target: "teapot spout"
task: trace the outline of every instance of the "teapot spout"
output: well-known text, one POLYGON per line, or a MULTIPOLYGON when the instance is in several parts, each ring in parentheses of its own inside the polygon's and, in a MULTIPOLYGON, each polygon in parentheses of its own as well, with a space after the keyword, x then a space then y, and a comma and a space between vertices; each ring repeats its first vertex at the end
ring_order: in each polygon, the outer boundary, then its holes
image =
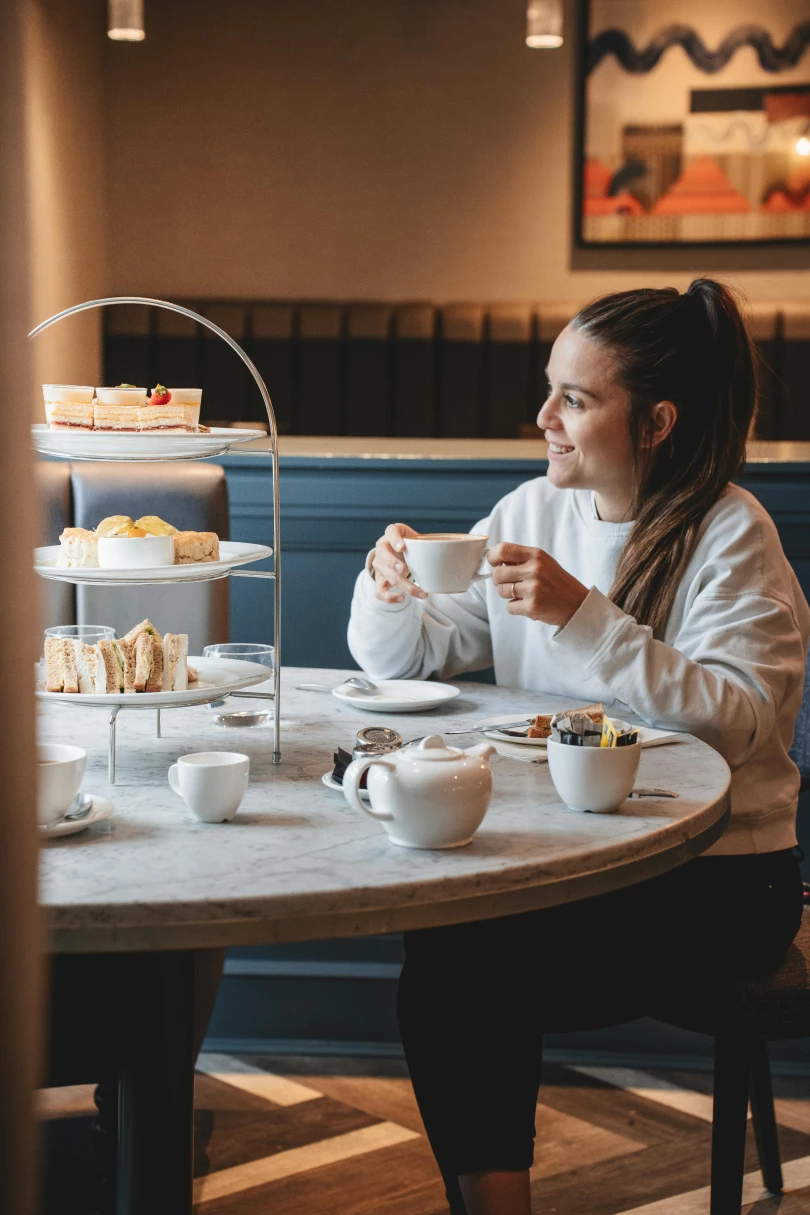
POLYGON ((472 746, 464 751, 466 755, 488 759, 496 753, 496 747, 490 743, 483 743, 472 746))

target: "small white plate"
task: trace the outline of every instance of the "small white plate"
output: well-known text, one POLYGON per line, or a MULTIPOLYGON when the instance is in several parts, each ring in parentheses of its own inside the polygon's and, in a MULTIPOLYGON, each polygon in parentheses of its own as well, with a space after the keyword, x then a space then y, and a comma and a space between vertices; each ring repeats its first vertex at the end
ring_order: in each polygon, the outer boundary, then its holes
POLYGON ((342 685, 332 689, 332 693, 338 700, 369 712, 386 713, 422 712, 446 703, 460 696, 460 689, 448 684, 416 680, 374 680, 379 689, 379 693, 367 693, 342 685))
MULTIPOLYGON (((322 774, 321 780, 322 784, 327 788, 338 793, 343 794, 343 786, 334 780, 332 771, 322 774)), ((368 801, 369 797, 367 789, 363 788, 359 790, 361 798, 368 801)))
POLYGON ((97 460, 128 460, 196 459, 223 454, 235 445, 267 437, 265 431, 229 428, 212 428, 207 432, 168 433, 152 432, 120 432, 77 429, 52 429, 46 424, 34 424, 31 429, 35 449, 41 453, 70 459, 97 460))
POLYGON ((92 799, 92 805, 88 813, 80 819, 72 820, 61 818, 52 824, 40 826, 40 834, 43 839, 59 838, 81 832, 96 823, 111 817, 114 811, 114 803, 96 795, 90 795, 92 799))
MULTIPOLYGON (((490 730, 486 728, 504 723, 512 722, 519 718, 519 713, 515 712, 511 714, 485 719, 478 724, 484 729, 485 736, 496 742, 505 742, 521 746, 538 747, 545 748, 548 740, 544 738, 532 738, 501 734, 494 730, 490 730)), ((683 733, 661 730, 639 725, 638 729, 641 743, 644 748, 678 742, 683 738, 683 733)), ((543 713, 542 709, 536 711, 543 713)))
POLYGON ((205 562, 136 569, 88 568, 63 568, 56 565, 62 547, 57 545, 34 549, 35 572, 48 579, 73 583, 127 584, 207 581, 226 577, 233 568, 272 556, 272 548, 262 545, 243 542, 231 542, 221 541, 220 546, 220 561, 205 562))
POLYGON ((187 690, 146 693, 68 693, 46 692, 44 666, 41 662, 36 668, 36 694, 44 701, 70 704, 96 708, 107 708, 115 705, 136 708, 156 708, 205 704, 228 692, 266 682, 269 668, 261 664, 228 658, 216 658, 188 655, 188 663, 198 670, 200 678, 196 683, 190 684, 187 690))

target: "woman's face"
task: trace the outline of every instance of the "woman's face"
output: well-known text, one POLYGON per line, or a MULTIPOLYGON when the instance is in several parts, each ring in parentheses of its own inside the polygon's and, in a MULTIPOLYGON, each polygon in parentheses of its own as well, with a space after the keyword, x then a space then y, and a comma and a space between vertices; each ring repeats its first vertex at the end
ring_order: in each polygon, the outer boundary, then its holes
POLYGON ((548 478, 558 488, 585 488, 595 491, 600 517, 614 521, 628 519, 634 495, 634 450, 629 431, 630 400, 628 392, 616 381, 614 359, 604 347, 568 325, 554 342, 547 370, 548 396, 537 417, 537 426, 544 430, 548 445, 548 478))

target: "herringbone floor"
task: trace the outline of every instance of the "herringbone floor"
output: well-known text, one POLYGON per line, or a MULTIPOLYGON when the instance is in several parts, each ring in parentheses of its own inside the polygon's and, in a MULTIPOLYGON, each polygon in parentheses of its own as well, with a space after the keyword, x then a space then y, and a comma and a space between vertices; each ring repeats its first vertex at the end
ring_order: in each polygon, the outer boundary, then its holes
MULTIPOLYGON (((447 1215, 443 1190, 425 1138, 409 1081, 401 1065, 317 1059, 294 1060, 203 1055, 197 1079, 195 1197, 200 1215, 383 1215, 447 1215)), ((709 1150, 711 1125, 711 1076, 701 1073, 548 1065, 537 1111, 537 1146, 532 1185, 535 1212, 544 1215, 699 1215, 708 1211, 709 1150)), ((46 1125, 46 1194, 42 1215, 94 1215, 96 1176, 90 1133, 92 1087, 43 1092, 41 1106, 46 1125)), ((779 1200, 763 1194, 752 1134, 749 1130, 744 1212, 810 1215, 810 1079, 776 1078, 777 1111, 787 1193, 779 1200)))

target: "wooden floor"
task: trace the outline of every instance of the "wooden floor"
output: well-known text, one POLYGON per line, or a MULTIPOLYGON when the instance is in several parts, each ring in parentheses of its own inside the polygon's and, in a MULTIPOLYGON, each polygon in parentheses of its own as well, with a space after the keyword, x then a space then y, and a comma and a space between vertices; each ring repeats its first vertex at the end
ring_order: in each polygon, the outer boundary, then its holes
MULTIPOLYGON (((195 1199, 200 1215, 382 1215, 447 1215, 443 1189, 424 1135, 409 1081, 402 1065, 336 1060, 203 1055, 200 1060, 196 1089, 195 1199)), ((698 1215, 707 1212, 711 1121, 711 1076, 703 1073, 548 1065, 537 1111, 536 1162, 532 1172, 534 1210, 545 1215, 698 1215)), ((91 1139, 92 1087, 50 1090, 39 1095, 44 1127, 44 1215, 97 1215, 96 1174, 91 1139)), ((779 1201, 763 1193, 750 1124, 743 1212, 810 1215, 810 1079, 774 1078, 786 1193, 779 1201)))

